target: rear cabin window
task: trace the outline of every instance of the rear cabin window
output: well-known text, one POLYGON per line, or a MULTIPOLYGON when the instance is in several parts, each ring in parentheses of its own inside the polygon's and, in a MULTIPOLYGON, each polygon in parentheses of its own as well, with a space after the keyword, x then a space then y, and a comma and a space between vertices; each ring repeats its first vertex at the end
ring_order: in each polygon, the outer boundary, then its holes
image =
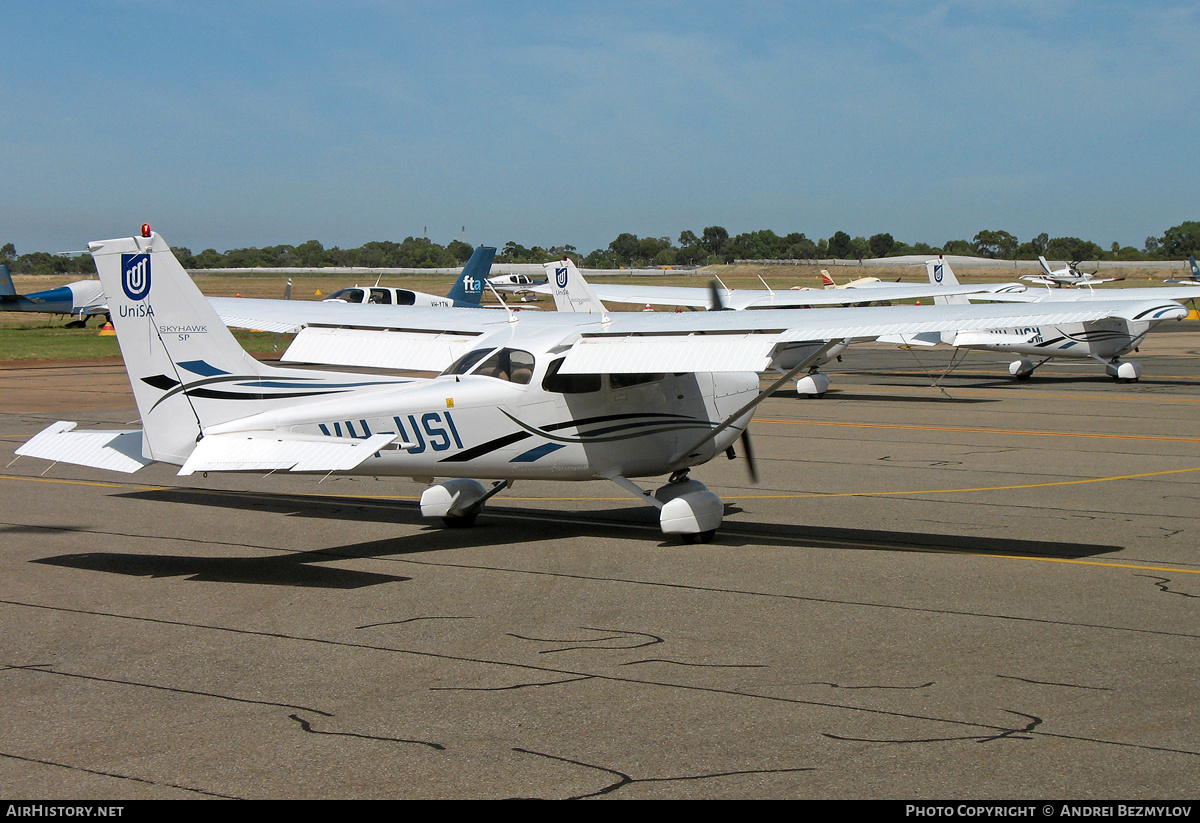
POLYGON ((566 394, 578 394, 599 391, 601 387, 601 374, 569 374, 561 375, 557 373, 566 358, 559 358, 551 363, 543 380, 542 387, 545 391, 566 394))
POLYGON ((609 375, 610 385, 611 389, 619 389, 662 380, 666 375, 662 373, 638 373, 618 374, 614 373, 609 375))

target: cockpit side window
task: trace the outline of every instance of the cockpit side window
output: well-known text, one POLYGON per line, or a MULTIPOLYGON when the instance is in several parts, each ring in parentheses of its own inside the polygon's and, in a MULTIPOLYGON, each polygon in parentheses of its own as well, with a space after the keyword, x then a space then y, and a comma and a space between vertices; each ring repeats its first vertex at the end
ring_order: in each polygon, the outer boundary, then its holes
POLYGON ((526 351, 507 348, 496 349, 486 348, 472 351, 465 355, 442 373, 449 375, 460 375, 471 374, 496 378, 522 385, 528 384, 532 377, 535 361, 533 355, 526 351))
POLYGON ((566 358, 559 358, 551 363, 542 382, 542 388, 549 392, 568 394, 579 394, 599 391, 601 387, 601 374, 573 374, 559 375, 558 371, 566 358))
POLYGON ((370 293, 369 302, 373 304, 391 304, 391 294, 389 290, 384 288, 371 288, 370 293))
POLYGON ((534 359, 530 353, 522 350, 504 348, 496 351, 481 364, 473 373, 479 375, 492 377, 524 385, 529 383, 533 373, 534 359))

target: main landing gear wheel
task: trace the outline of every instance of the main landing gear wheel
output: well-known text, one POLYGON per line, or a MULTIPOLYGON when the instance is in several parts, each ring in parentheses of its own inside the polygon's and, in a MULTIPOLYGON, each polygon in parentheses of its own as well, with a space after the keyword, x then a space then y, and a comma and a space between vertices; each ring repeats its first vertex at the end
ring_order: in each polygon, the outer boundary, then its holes
POLYGON ((716 533, 716 529, 712 529, 697 533, 687 533, 681 534, 681 539, 684 544, 706 544, 712 541, 716 533))
POLYGON ((442 517, 442 521, 445 526, 449 528, 471 528, 475 523, 479 512, 473 512, 465 515, 455 516, 446 516, 442 517))
POLYGON ((1116 382, 1137 382, 1140 378, 1142 371, 1140 364, 1134 361, 1129 361, 1113 360, 1106 364, 1106 371, 1116 382))

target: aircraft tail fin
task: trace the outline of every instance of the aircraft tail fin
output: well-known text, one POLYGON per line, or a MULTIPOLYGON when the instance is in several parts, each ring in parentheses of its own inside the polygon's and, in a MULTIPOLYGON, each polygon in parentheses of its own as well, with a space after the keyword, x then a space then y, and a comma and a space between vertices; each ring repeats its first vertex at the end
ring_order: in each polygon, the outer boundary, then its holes
POLYGON ((606 313, 606 309, 577 268, 572 260, 566 259, 544 264, 552 289, 557 311, 563 312, 606 313))
POLYGON ((1039 256, 1038 258, 1039 264, 1042 270, 1045 275, 1050 275, 1054 274, 1044 256, 1039 256))
POLYGON ((830 288, 836 288, 836 283, 827 270, 822 269, 820 272, 820 277, 823 287, 827 289, 830 288))
POLYGON ((1200 280, 1200 269, 1194 256, 1189 254, 1188 260, 1191 268, 1191 278, 1195 280, 1200 280))
POLYGON ((318 401, 360 386, 352 375, 265 366, 247 354, 175 258, 166 242, 146 227, 143 235, 89 243, 143 424, 142 453, 145 458, 182 465, 209 428, 255 415, 318 401))
POLYGON ((447 296, 455 307, 474 307, 480 304, 486 281, 497 250, 493 247, 478 246, 474 251, 447 296))
POLYGON ((15 296, 16 293, 8 264, 0 264, 0 297, 11 296, 15 296))
MULTIPOLYGON (((959 282, 949 263, 942 256, 935 260, 928 260, 926 264, 928 277, 931 284, 935 285, 958 286, 959 282)), ((934 303, 940 305, 955 304, 962 305, 970 302, 965 295, 955 295, 951 296, 934 296, 934 303)))

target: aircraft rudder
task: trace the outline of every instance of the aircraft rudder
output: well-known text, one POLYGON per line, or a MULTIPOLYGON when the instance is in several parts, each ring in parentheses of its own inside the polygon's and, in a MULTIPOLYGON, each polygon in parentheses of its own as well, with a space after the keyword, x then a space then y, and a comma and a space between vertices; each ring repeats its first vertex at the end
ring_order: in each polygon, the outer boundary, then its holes
POLYGON ((473 252, 447 296, 455 307, 470 307, 479 305, 497 249, 493 247, 478 246, 473 252))
POLYGON ((213 382, 223 375, 260 376, 270 372, 245 352, 159 235, 147 231, 147 235, 89 243, 144 427, 143 450, 146 457, 180 464, 187 457, 205 425, 242 416, 254 410, 244 405, 215 414, 217 392, 208 392, 212 399, 194 402, 189 386, 199 380, 213 382))
POLYGON ((593 291, 582 274, 569 257, 559 261, 553 261, 544 265, 555 302, 556 310, 562 312, 605 313, 605 307, 593 291))
POLYGON ((8 264, 0 264, 0 297, 7 296, 16 296, 15 286, 12 279, 10 270, 8 264))
POLYGON ((1198 265, 1194 255, 1189 255, 1188 259, 1192 273, 1191 276, 1193 280, 1200 280, 1200 265, 1198 265))

